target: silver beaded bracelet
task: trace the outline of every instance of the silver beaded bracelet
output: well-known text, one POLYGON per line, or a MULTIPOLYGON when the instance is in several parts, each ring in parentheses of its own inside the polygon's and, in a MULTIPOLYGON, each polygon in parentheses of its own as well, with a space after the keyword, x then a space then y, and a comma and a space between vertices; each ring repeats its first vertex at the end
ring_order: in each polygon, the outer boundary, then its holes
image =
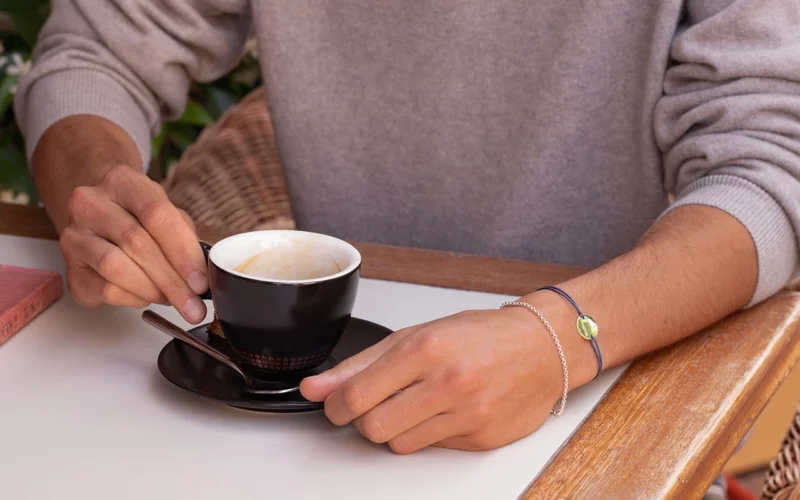
POLYGON ((559 416, 563 413, 566 403, 568 393, 569 383, 568 369, 565 356, 560 342, 556 333, 550 324, 538 310, 533 306, 523 301, 513 301, 503 303, 501 308, 509 306, 516 306, 525 308, 534 313, 546 328, 555 343, 560 359, 563 371, 564 384, 563 385, 563 390, 558 410, 551 410, 551 414, 555 416, 559 416))

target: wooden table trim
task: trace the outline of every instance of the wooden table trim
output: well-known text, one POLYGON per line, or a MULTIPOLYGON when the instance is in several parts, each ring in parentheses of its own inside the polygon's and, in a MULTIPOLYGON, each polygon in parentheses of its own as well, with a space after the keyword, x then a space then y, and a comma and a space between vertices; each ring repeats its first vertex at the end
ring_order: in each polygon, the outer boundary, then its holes
MULTIPOLYGON (((800 293, 785 292, 761 305, 731 317, 682 342, 635 361, 590 416, 523 495, 524 500, 543 498, 699 498, 704 492, 800 356, 800 293), (635 425, 643 419, 648 425, 635 425), (679 398, 680 406, 671 403, 679 398)), ((541 285, 575 277, 583 270, 568 267, 363 243, 356 243, 364 258, 363 275, 370 278, 514 295, 521 295, 541 285)), ((42 208, 0 205, 0 233, 51 239, 57 237, 42 208)), ((226 235, 221 229, 198 228, 203 237, 212 241, 226 235)))

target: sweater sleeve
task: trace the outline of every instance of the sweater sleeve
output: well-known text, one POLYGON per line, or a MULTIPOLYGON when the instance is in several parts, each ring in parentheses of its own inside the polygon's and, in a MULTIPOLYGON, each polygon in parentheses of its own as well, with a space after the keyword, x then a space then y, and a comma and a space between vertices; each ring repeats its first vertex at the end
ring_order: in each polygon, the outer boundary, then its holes
POLYGON ((157 134, 162 120, 178 118, 185 107, 191 81, 210 81, 233 69, 238 62, 249 30, 249 0, 52 0, 50 16, 39 36, 31 71, 21 79, 15 102, 15 113, 26 142, 29 160, 41 136, 53 123, 67 116, 85 114, 101 116, 117 124, 129 133, 140 151, 145 170, 149 164, 151 138, 157 134))
POLYGON ((655 135, 662 152, 666 188, 677 197, 668 211, 683 205, 700 204, 716 207, 737 218, 748 230, 756 246, 758 258, 758 284, 750 305, 760 302, 778 291, 797 275, 800 226, 800 11, 795 0, 690 0, 687 4, 686 21, 679 26, 671 48, 670 59, 663 86, 663 94, 656 106, 654 118, 655 135))

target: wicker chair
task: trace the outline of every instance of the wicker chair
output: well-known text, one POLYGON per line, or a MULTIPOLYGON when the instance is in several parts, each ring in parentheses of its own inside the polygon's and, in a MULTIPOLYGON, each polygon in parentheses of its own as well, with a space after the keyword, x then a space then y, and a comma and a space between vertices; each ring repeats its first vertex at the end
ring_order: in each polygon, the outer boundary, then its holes
POLYGON ((258 229, 291 229, 295 227, 288 195, 263 87, 255 90, 226 112, 216 123, 206 128, 197 140, 171 169, 163 185, 173 203, 187 212, 198 224, 229 229, 237 232, 258 229))
POLYGON ((762 500, 800 500, 800 405, 798 405, 797 412, 787 433, 777 458, 771 463, 762 492, 762 500))

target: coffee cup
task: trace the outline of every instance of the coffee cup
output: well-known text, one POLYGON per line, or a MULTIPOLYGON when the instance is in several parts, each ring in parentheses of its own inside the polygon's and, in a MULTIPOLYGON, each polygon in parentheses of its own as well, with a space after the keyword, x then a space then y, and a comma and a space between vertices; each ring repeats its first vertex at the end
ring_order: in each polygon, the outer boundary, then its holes
POLYGON ((265 230, 238 234, 224 239, 213 245, 201 242, 208 263, 209 291, 201 297, 213 301, 217 318, 227 341, 239 358, 237 363, 254 378, 268 379, 278 375, 297 374, 319 366, 328 358, 340 339, 350 318, 356 297, 360 275, 361 255, 352 245, 335 237, 311 232, 288 230, 265 230))

